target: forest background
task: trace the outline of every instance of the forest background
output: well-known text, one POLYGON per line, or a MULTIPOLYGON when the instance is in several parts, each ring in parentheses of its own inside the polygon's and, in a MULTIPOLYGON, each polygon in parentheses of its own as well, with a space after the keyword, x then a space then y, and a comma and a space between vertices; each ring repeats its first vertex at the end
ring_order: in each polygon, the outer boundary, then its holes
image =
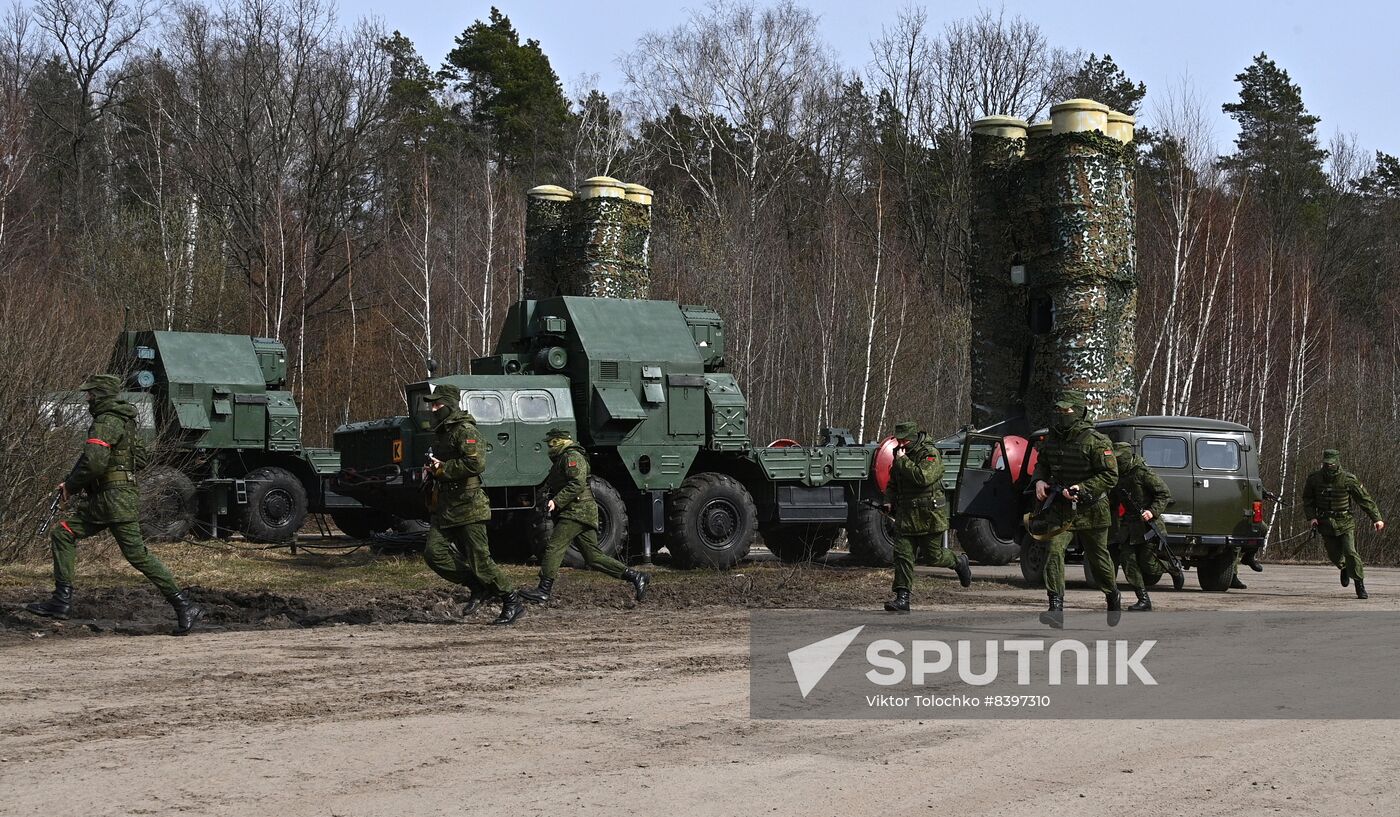
MULTIPOLYGON (((36 399, 103 367, 121 326, 277 336, 289 347, 290 386, 304 409, 306 443, 325 445, 340 422, 403 413, 402 383, 423 378, 428 356, 453 373, 492 349, 503 311, 520 293, 525 189, 605 174, 654 188, 653 297, 712 305, 728 320, 731 364, 751 401, 753 437, 813 440, 820 426, 847 426, 867 441, 905 417, 943 434, 968 420, 969 122, 988 113, 1043 119, 1053 101, 1087 96, 1138 116, 1138 413, 1199 415, 1237 421, 1256 429, 1266 484, 1293 501, 1324 448, 1336 447, 1387 510, 1397 499, 1384 440, 1400 414, 1400 290, 1389 272, 1400 255, 1400 160, 1340 135, 1323 145, 1298 83, 1264 52, 1239 69, 1237 99, 1204 101, 1188 84, 1148 89, 1104 55, 1058 48, 1031 19, 987 10, 936 28, 918 6, 892 14, 862 66, 840 65, 810 10, 794 3, 713 2, 673 29, 650 32, 618 54, 623 88, 564 87, 542 48, 498 9, 464 28, 447 55, 421 55, 410 40, 372 20, 343 20, 322 0, 231 0, 218 4, 140 0, 40 0, 11 8, 0 25, 0 344, 10 360, 0 384, 0 525, 9 558, 44 552, 26 534, 73 455, 71 440, 44 434, 36 399), (1210 135, 1216 105, 1239 124, 1235 144, 1224 151, 1210 135)), ((1276 555, 1317 557, 1297 509, 1275 509, 1276 555)), ((1361 549, 1371 561, 1390 555, 1382 537, 1364 533, 1361 549)))

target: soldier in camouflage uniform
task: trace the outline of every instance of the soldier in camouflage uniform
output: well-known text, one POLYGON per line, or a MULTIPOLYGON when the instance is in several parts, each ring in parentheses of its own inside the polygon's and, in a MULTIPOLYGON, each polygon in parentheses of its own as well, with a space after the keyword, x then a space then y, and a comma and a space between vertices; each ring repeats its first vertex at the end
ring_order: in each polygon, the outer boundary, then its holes
POLYGON ((1364 583, 1364 567, 1357 551, 1354 538, 1355 522, 1351 509, 1353 499, 1372 521, 1373 529, 1378 532, 1386 527, 1377 505, 1355 475, 1340 468, 1340 456, 1337 450, 1329 449, 1324 452, 1322 468, 1309 474, 1306 480, 1303 496, 1304 512, 1312 527, 1321 534, 1329 560, 1340 569, 1340 583, 1344 588, 1354 579, 1356 596, 1360 599, 1369 598, 1364 583))
POLYGON ((460 407, 460 389, 451 385, 438 385, 422 399, 429 404, 435 424, 436 437, 427 467, 430 490, 431 525, 424 550, 425 561, 432 570, 448 581, 469 587, 472 592, 466 610, 471 613, 488 598, 499 597, 502 601, 502 610, 492 624, 509 625, 524 614, 524 606, 510 581, 491 558, 486 529, 492 511, 480 479, 486 464, 474 418, 460 407))
POLYGON ((917 557, 919 564, 954 569, 965 588, 971 584, 971 574, 967 556, 942 547, 943 534, 949 527, 947 506, 941 483, 944 469, 938 451, 926 442, 916 423, 902 422, 895 425, 894 436, 898 443, 887 489, 889 501, 885 507, 895 520, 893 600, 885 602, 885 611, 907 613, 910 609, 910 596, 914 578, 913 568, 917 557))
POLYGON ((1058 395, 1052 407, 1049 434, 1038 446, 1038 459, 1033 477, 1037 501, 1045 502, 1052 485, 1062 491, 1064 500, 1075 503, 1070 528, 1049 539, 1044 575, 1050 608, 1039 617, 1043 623, 1058 628, 1063 627, 1064 577, 1064 554, 1070 542, 1077 542, 1083 550, 1086 563, 1091 567, 1095 582, 1106 598, 1109 624, 1116 625, 1121 615, 1121 598, 1115 586, 1116 571, 1107 547, 1111 516, 1107 495, 1118 481, 1117 462, 1109 439, 1092 428, 1082 393, 1075 391, 1065 391, 1058 395))
POLYGON ((1180 591, 1184 585, 1185 575, 1178 566, 1161 563, 1156 556, 1157 544, 1147 542, 1148 522, 1161 516, 1172 502, 1172 496, 1165 482, 1148 468, 1144 460, 1136 455, 1131 444, 1126 442, 1116 442, 1113 447, 1118 469, 1118 481, 1112 499, 1122 499, 1125 508, 1121 523, 1124 529, 1121 555, 1125 577, 1134 589, 1138 601, 1126 609, 1133 611, 1149 611, 1153 609, 1143 576, 1143 568, 1155 573, 1171 573, 1175 590, 1180 591))
POLYGON ((181 589, 165 565, 145 547, 139 524, 139 497, 135 480, 136 408, 119 397, 122 381, 117 375, 104 374, 91 376, 79 388, 86 393, 92 419, 82 453, 66 478, 55 487, 65 501, 81 492, 86 495, 76 511, 68 513, 50 534, 55 588, 49 600, 26 605, 31 613, 67 620, 71 609, 76 542, 106 530, 111 533, 128 562, 150 580, 175 610, 178 624, 172 634, 185 635, 203 618, 204 612, 190 601, 188 590, 181 589))
POLYGON ((553 427, 545 436, 552 467, 546 480, 545 491, 550 497, 545 511, 557 515, 541 564, 538 587, 521 591, 522 598, 533 603, 544 603, 549 600, 565 554, 570 544, 576 543, 587 566, 633 584, 635 601, 643 601, 649 582, 649 575, 629 568, 598 548, 599 509, 588 483, 590 467, 586 451, 573 440, 567 430, 553 427))

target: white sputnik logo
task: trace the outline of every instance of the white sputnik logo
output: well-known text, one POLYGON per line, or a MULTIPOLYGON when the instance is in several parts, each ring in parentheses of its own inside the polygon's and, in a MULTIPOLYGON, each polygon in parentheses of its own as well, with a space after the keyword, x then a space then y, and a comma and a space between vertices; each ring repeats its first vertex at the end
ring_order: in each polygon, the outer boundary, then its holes
POLYGON ((820 681, 863 629, 865 624, 789 652, 788 658, 803 699, 807 697, 810 692, 820 681))

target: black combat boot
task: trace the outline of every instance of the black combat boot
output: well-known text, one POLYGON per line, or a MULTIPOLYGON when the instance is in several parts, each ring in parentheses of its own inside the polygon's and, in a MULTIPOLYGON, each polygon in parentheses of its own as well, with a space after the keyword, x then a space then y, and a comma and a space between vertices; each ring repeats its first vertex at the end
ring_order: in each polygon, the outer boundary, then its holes
POLYGON ((471 616, 488 601, 488 596, 483 588, 478 586, 470 586, 470 595, 465 601, 462 613, 463 617, 471 616))
POLYGON ((1347 587, 1350 583, 1350 576, 1348 570, 1344 567, 1340 569, 1340 583, 1343 588, 1347 587))
POLYGON ((1249 550, 1242 558, 1241 563, 1246 565, 1256 572, 1263 572, 1264 568, 1262 564, 1258 562, 1257 558, 1258 550, 1249 550))
POLYGON ((1185 582, 1184 570, 1180 566, 1172 567, 1169 566, 1168 571, 1171 577, 1174 591, 1180 591, 1184 588, 1185 582))
POLYGON ((1355 591, 1357 599, 1368 599, 1369 596, 1364 585, 1364 581, 1358 578, 1355 582, 1355 591))
POLYGON ((205 614, 201 608, 190 601, 188 589, 184 589, 169 600, 175 612, 177 619, 177 626, 170 634, 180 636, 187 635, 203 618, 205 614))
POLYGON ((1239 578, 1237 574, 1232 576, 1232 578, 1228 589, 1232 589, 1243 590, 1248 588, 1239 578))
POLYGON ((958 554, 956 563, 954 569, 960 581, 962 587, 969 587, 972 581, 972 574, 970 568, 968 557, 964 554, 958 554))
POLYGON ((1064 625, 1063 601, 1063 594, 1048 593, 1048 610, 1039 615, 1040 622, 1056 629, 1062 629, 1064 625))
POLYGON ((884 608, 887 612, 906 613, 910 612, 910 591, 906 589, 895 589, 895 599, 885 602, 884 608))
POLYGON ((1107 622, 1110 627, 1115 627, 1120 623, 1122 610, 1121 599, 1121 593, 1115 590, 1112 594, 1106 594, 1107 612, 1107 622))
POLYGON ((1135 590, 1135 594, 1137 598, 1137 602, 1127 608, 1130 611, 1152 611, 1152 606, 1148 592, 1145 590, 1135 590))
POLYGON ((510 625, 525 614, 525 607, 521 600, 521 594, 515 591, 502 595, 502 608, 499 616, 490 623, 494 625, 510 625))
MULTIPOLYGON (((546 603, 551 599, 552 589, 555 580, 541 576, 538 581, 538 586, 535 588, 527 588, 519 591, 519 595, 524 601, 535 604, 542 604, 546 603)), ((495 622, 498 623, 509 623, 507 622, 495 622)))
POLYGON ((25 609, 32 613, 42 616, 65 620, 69 618, 72 600, 72 585, 57 582, 50 598, 44 601, 27 604, 25 609))
POLYGON ((634 588, 634 597, 635 601, 640 602, 644 599, 650 582, 650 578, 648 574, 629 568, 622 575, 623 580, 630 582, 634 588))

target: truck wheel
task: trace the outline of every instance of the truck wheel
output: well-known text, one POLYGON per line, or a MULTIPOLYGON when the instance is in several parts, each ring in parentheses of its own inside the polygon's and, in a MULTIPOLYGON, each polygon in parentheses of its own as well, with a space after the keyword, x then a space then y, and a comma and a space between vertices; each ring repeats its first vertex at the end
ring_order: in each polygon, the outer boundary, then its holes
POLYGON ((725 569, 733 566, 747 555, 757 535, 757 511, 751 495, 738 481, 726 475, 714 473, 701 473, 689 477, 672 493, 667 522, 670 532, 668 546, 679 567, 725 569))
POLYGON ((344 508, 330 511, 331 518, 337 528, 350 538, 360 540, 370 540, 374 534, 383 532, 392 528, 399 522, 398 518, 385 512, 366 508, 344 508))
POLYGON ((189 477, 174 467, 166 465, 156 465, 143 470, 137 477, 139 500, 140 528, 143 539, 154 542, 181 540, 188 534, 194 522, 196 511, 196 488, 189 477))
POLYGON ((307 513, 307 498, 304 486, 294 475, 281 467, 263 467, 246 474, 248 503, 237 510, 237 526, 244 536, 253 541, 275 543, 292 541, 305 520, 307 513))
POLYGON ((789 563, 798 563, 817 559, 825 555, 834 545, 841 531, 840 527, 805 525, 776 525, 766 529, 761 532, 764 545, 781 561, 789 563))
MULTIPOLYGON (((626 561, 625 553, 629 534, 629 520, 625 503, 619 493, 604 479, 590 475, 589 486, 598 506, 599 518, 598 547, 606 555, 626 561)), ((574 568, 584 568, 586 564, 581 552, 572 544, 565 553, 564 564, 574 568)))
POLYGON ((1223 557, 1219 555, 1200 560, 1196 566, 1198 582, 1202 590, 1210 592, 1224 592, 1228 591, 1235 570, 1233 554, 1227 552, 1223 557))
POLYGON ((893 564, 895 528, 892 518, 875 507, 860 502, 856 507, 847 529, 849 547, 852 559, 859 564, 884 567, 893 564))
POLYGON ((1023 534, 1020 546, 1020 555, 1019 562, 1023 578, 1027 585, 1032 588, 1044 588, 1044 570, 1048 555, 1047 543, 1033 539, 1029 534, 1023 534))
POLYGON ((1007 565, 1020 554, 1020 544, 1013 538, 1002 538, 996 531, 990 520, 982 518, 972 518, 967 521, 964 528, 958 532, 958 541, 969 558, 983 565, 1007 565))

